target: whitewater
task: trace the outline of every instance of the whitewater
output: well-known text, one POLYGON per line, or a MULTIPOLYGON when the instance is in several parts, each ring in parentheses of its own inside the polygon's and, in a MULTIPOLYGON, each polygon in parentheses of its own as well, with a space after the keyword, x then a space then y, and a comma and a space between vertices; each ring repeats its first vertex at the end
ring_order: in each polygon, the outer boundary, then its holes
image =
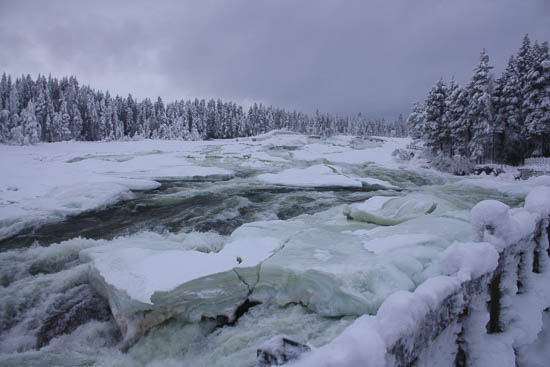
MULTIPOLYGON (((205 141, 66 142, 25 146, 0 146, 0 297, 0 366, 255 366, 257 349, 280 334, 320 351, 359 326, 369 328, 362 315, 376 315, 387 299, 400 291, 415 291, 455 267, 453 244, 473 241, 471 210, 481 201, 493 198, 512 208, 522 208, 528 193, 550 184, 548 176, 517 182, 512 175, 459 177, 436 172, 415 155, 404 161, 391 154, 397 149, 405 149, 411 139, 306 136, 280 131, 252 138, 205 141)), ((471 272, 491 266, 490 248, 471 272)))

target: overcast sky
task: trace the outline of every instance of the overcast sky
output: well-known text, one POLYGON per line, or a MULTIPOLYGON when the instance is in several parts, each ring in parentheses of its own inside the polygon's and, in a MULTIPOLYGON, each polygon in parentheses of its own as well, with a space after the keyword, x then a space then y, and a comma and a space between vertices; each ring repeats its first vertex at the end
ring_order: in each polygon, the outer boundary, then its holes
POLYGON ((408 0, 352 1, 294 0, 142 1, 46 1, 0 0, 0 70, 13 75, 50 73, 54 76, 76 75, 81 83, 116 94, 155 98, 160 95, 165 101, 184 98, 219 98, 247 105, 254 101, 307 112, 318 110, 332 113, 355 114, 360 111, 372 118, 392 118, 401 112, 408 113, 412 102, 423 98, 436 79, 454 77, 461 83, 467 83, 481 50, 485 46, 497 73, 502 70, 509 56, 519 48, 523 35, 528 32, 533 40, 550 41, 550 0, 408 0))

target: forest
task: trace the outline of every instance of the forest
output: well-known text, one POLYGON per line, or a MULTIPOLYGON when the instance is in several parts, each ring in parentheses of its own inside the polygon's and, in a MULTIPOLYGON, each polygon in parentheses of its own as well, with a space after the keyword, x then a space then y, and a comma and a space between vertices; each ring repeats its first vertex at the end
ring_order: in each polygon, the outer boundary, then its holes
POLYGON ((493 75, 487 52, 483 50, 470 82, 464 88, 452 79, 447 83, 441 79, 432 87, 424 101, 415 103, 407 120, 411 137, 419 139, 436 154, 442 156, 467 158, 476 163, 500 163, 519 164, 527 157, 550 157, 550 62, 548 42, 533 44, 526 34, 518 53, 510 57, 505 70, 498 79, 493 75))
POLYGON ((154 103, 148 97, 141 101, 136 100, 131 94, 124 98, 119 96, 112 97, 109 92, 97 91, 86 85, 80 86, 76 76, 58 78, 40 75, 34 81, 29 74, 14 79, 3 72, 0 83, 0 142, 10 144, 33 144, 39 142, 55 142, 69 140, 91 141, 131 139, 172 139, 197 140, 253 136, 277 129, 284 129, 301 133, 325 136, 344 134, 363 136, 377 135, 382 136, 407 136, 406 122, 401 114, 393 123, 387 123, 384 119, 372 120, 366 118, 360 113, 354 117, 332 115, 316 112, 314 116, 256 103, 246 110, 236 103, 210 99, 181 100, 165 104, 160 96, 154 103))

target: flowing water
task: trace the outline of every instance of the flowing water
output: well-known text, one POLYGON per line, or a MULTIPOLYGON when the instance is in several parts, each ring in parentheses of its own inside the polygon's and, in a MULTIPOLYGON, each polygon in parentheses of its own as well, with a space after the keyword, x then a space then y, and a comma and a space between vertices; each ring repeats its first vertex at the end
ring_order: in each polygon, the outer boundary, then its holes
POLYGON ((282 334, 318 347, 329 342, 353 321, 353 317, 328 318, 322 317, 300 305, 292 304, 282 307, 262 303, 252 307, 232 325, 225 325, 217 320, 206 319, 196 324, 184 324, 175 320, 170 320, 154 328, 126 353, 120 351, 121 336, 106 303, 88 283, 87 264, 81 262, 78 255, 82 249, 103 244, 122 236, 142 240, 156 236, 169 237, 176 241, 202 240, 219 243, 235 229, 245 223, 261 220, 288 219, 304 214, 312 214, 339 205, 363 201, 374 195, 398 195, 412 191, 427 192, 453 202, 458 209, 468 209, 481 200, 489 198, 501 200, 512 206, 521 204, 522 198, 504 195, 496 191, 453 185, 450 179, 424 173, 361 166, 347 168, 353 174, 383 179, 401 187, 403 192, 350 188, 301 188, 260 184, 247 174, 237 175, 232 180, 195 182, 178 181, 164 182, 159 189, 136 193, 132 199, 118 203, 102 210, 84 213, 65 220, 22 232, 0 242, 0 366, 253 366, 258 345, 275 335, 282 334))

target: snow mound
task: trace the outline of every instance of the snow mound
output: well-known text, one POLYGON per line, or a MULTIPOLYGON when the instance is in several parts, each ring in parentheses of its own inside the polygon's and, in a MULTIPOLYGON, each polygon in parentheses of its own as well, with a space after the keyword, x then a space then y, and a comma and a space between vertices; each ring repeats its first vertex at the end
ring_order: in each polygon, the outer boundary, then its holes
POLYGON ((423 215, 432 213, 437 207, 437 203, 432 199, 427 197, 416 195, 411 195, 403 197, 382 197, 376 196, 371 198, 360 204, 354 204, 344 209, 344 215, 349 219, 372 223, 385 226, 398 224, 417 217, 423 215))
POLYGON ((484 242, 480 243, 465 243, 455 242, 443 252, 440 259, 444 273, 450 275, 460 272, 462 277, 466 280, 478 277, 484 274, 495 270, 498 264, 499 253, 494 246, 489 243, 484 242))
POLYGON ((385 367, 386 344, 377 330, 378 321, 375 316, 363 315, 357 319, 330 343, 316 349, 311 353, 306 354, 295 363, 288 364, 289 366, 312 367, 329 367, 333 366, 348 367, 360 366, 379 367, 385 367))
POLYGON ((538 186, 531 190, 527 196, 525 200, 524 208, 532 212, 537 212, 545 216, 550 216, 550 186, 538 186))
MULTIPOLYGON (((479 242, 489 242, 500 250, 510 244, 515 243, 534 232, 536 220, 536 215, 525 209, 517 209, 511 210, 506 204, 493 200, 484 200, 473 207, 471 211, 471 218, 473 233, 473 240, 479 242)), ((538 191, 535 191, 535 197, 538 191)))

